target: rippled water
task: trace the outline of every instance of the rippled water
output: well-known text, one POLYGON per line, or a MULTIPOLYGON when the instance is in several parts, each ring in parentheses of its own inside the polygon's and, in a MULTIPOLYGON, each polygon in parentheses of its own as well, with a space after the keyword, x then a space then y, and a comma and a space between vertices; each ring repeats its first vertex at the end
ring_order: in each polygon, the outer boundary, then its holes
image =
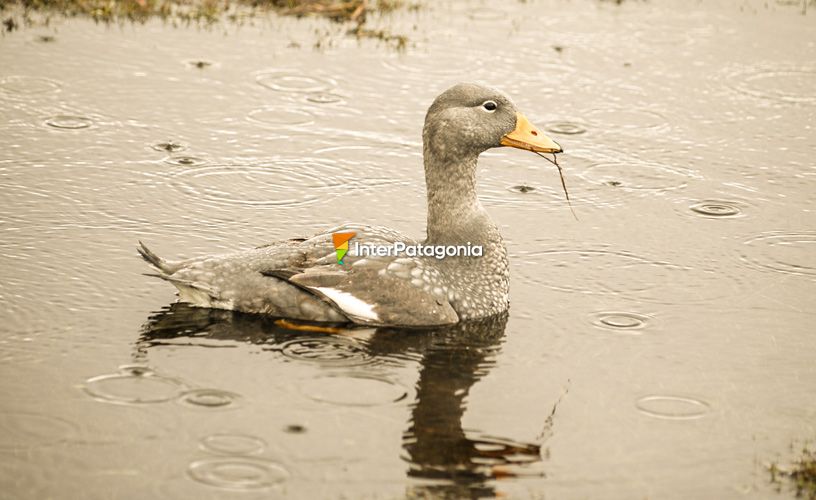
POLYGON ((815 439, 816 265, 816 122, 816 17, 789 3, 595 2, 438 2, 373 21, 411 39, 405 52, 346 37, 342 28, 318 19, 273 18, 241 27, 177 28, 157 22, 109 29, 77 18, 7 33, 0 38, 0 245, 0 498, 437 498, 508 496, 512 498, 768 498, 773 492, 762 463, 787 458, 790 442, 815 439), (560 158, 577 220, 566 205, 557 172, 544 160, 520 151, 494 150, 481 157, 481 199, 502 229, 512 262, 512 305, 509 316, 430 332, 331 328, 310 332, 274 319, 171 305, 173 288, 149 277, 134 248, 139 239, 166 256, 221 252, 309 234, 348 221, 383 224, 421 237, 425 221, 420 126, 434 95, 460 80, 481 80, 506 90, 528 116, 566 147, 560 158))

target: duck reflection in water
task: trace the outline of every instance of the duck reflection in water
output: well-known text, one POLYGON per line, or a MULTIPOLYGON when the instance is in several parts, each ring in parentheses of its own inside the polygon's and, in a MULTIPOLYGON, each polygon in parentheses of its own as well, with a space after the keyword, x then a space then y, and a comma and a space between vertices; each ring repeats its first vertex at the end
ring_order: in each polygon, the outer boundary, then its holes
MULTIPOLYGON (((460 323, 449 327, 420 330, 388 328, 368 329, 369 338, 359 344, 366 350, 366 355, 385 360, 419 358, 420 372, 410 417, 402 437, 403 457, 408 463, 410 497, 457 498, 495 497, 497 479, 521 476, 543 476, 543 441, 551 434, 552 414, 547 418, 539 442, 523 443, 482 434, 477 430, 463 430, 462 418, 467 408, 467 397, 470 390, 494 365, 505 332, 507 313, 479 320, 460 323)), ((194 338, 197 342, 206 339, 207 345, 219 340, 263 345, 264 352, 280 352, 282 345, 293 340, 331 335, 360 335, 360 328, 350 329, 345 326, 327 327, 323 324, 315 331, 306 331, 311 325, 293 324, 284 320, 229 311, 196 308, 177 302, 150 318, 144 326, 137 348, 136 360, 147 364, 150 348, 168 344, 180 347, 179 339, 194 338)), ((330 352, 334 344, 339 349, 345 344, 325 342, 310 360, 319 362, 321 357, 327 358, 327 369, 331 367, 331 360, 345 354, 330 352)))

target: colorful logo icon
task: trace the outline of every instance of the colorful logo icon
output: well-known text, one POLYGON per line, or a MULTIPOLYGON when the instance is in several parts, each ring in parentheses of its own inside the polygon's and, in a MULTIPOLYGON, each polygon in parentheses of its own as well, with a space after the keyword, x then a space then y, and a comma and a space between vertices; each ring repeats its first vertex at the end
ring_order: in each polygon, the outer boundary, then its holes
POLYGON ((343 259, 347 253, 349 248, 349 240, 356 235, 356 232, 345 232, 341 233, 333 233, 332 235, 333 243, 335 248, 337 259, 338 264, 344 264, 343 259))

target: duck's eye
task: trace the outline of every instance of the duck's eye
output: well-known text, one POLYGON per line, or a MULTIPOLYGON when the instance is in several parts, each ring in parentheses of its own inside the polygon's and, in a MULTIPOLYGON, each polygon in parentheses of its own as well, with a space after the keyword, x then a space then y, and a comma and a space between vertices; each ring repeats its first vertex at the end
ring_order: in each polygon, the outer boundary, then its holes
POLYGON ((496 110, 498 106, 496 102, 491 100, 487 100, 489 101, 485 101, 482 105, 483 109, 489 112, 492 112, 496 110))

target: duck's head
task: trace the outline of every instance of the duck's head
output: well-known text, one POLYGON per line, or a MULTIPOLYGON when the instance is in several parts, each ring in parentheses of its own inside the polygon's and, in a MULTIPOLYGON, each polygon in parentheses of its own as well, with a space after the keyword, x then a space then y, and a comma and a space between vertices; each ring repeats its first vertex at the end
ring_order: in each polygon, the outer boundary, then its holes
POLYGON ((474 157, 486 150, 495 147, 508 146, 540 153, 562 153, 561 146, 544 134, 537 128, 518 110, 510 99, 500 91, 487 87, 470 83, 460 83, 450 88, 438 96, 430 107, 426 116, 423 136, 426 148, 438 159, 474 157))

